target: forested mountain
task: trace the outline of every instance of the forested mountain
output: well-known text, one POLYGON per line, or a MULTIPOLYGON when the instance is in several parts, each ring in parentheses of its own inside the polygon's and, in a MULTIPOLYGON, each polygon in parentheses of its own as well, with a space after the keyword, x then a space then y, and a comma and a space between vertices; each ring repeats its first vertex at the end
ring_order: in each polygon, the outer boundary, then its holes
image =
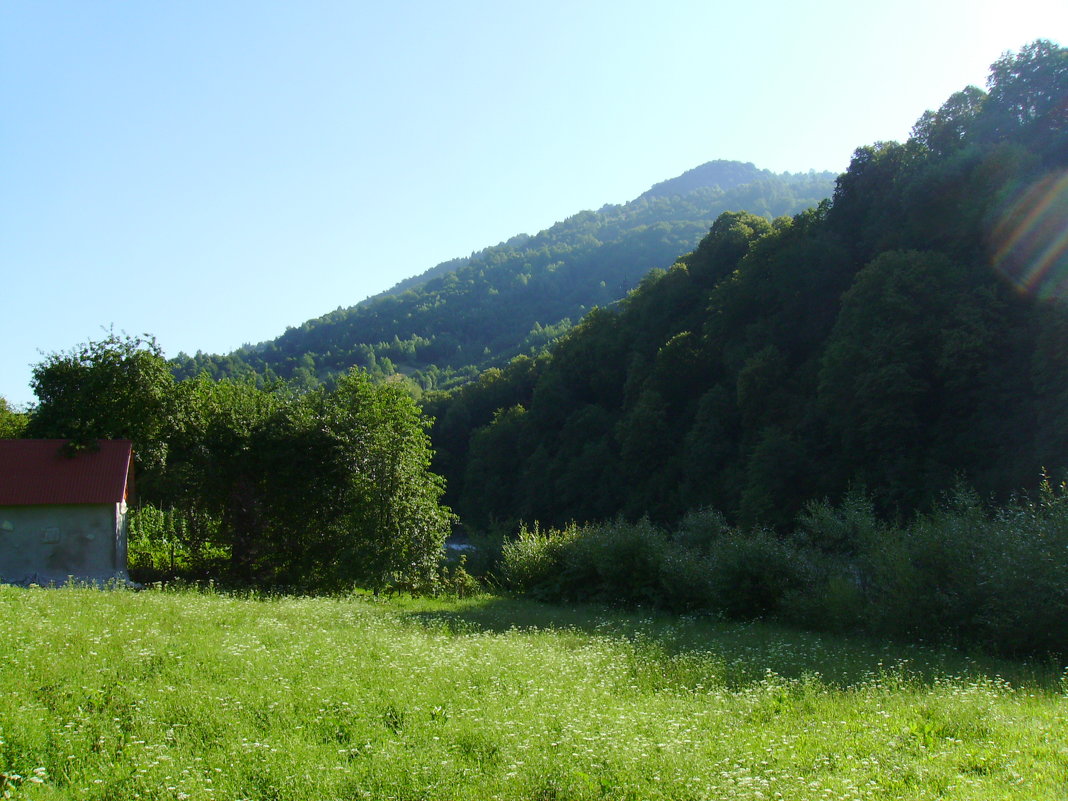
POLYGON ((223 355, 179 355, 173 362, 177 378, 190 378, 203 371, 215 378, 251 374, 278 376, 306 387, 327 381, 356 364, 381 377, 401 372, 422 389, 434 389, 478 374, 478 370, 545 347, 591 308, 621 299, 652 268, 665 267, 695 246, 721 211, 742 209, 770 218, 799 211, 830 195, 833 187, 832 173, 776 174, 740 162, 714 161, 658 185, 629 203, 579 213, 535 235, 520 235, 466 258, 449 261, 353 307, 338 310, 293 328, 274 340, 223 355))
POLYGON ((667 270, 653 271, 620 304, 590 313, 541 358, 522 358, 426 405, 437 421, 433 436, 453 507, 477 528, 520 519, 557 523, 649 514, 668 522, 697 507, 713 506, 745 524, 789 525, 806 500, 865 486, 884 513, 906 515, 929 504, 959 479, 997 498, 1036 484, 1043 468, 1056 472, 1068 466, 1068 253, 1064 236, 1068 209, 1068 50, 1041 40, 994 63, 986 91, 970 86, 919 119, 908 141, 860 147, 830 200, 789 220, 736 212, 721 215, 698 247, 667 270))
MULTIPOLYGON (((1068 480, 1068 347, 1068 51, 1041 39, 994 63, 986 92, 970 86, 919 118, 908 141, 860 147, 828 200, 791 218, 732 211, 719 215, 697 247, 667 269, 650 271, 621 301, 592 310, 551 345, 492 368, 450 392, 426 392, 421 409, 401 381, 377 381, 357 368, 322 386, 198 377, 178 382, 154 340, 110 337, 49 356, 33 370, 38 405, 23 415, 0 404, 0 435, 71 439, 68 448, 90 447, 97 438, 133 440, 141 507, 136 514, 135 565, 148 576, 222 577, 246 585, 337 591, 355 586, 435 592, 474 585, 465 568, 442 563, 443 542, 457 516, 480 540, 473 557, 504 587, 550 599, 622 602, 931 640, 1045 656, 1068 653, 1068 480)), ((360 326, 413 360, 433 354, 457 374, 517 349, 512 318, 582 305, 589 278, 630 275, 697 222, 656 222, 664 208, 690 208, 696 220, 702 196, 767 198, 777 178, 692 190, 711 173, 744 182, 749 166, 711 166, 658 186, 631 204, 583 213, 547 231, 477 254, 454 271, 290 333, 226 367, 269 370, 265 354, 314 340, 321 349, 292 371, 307 384, 343 353, 363 353, 381 376, 384 358, 373 345, 344 346, 340 336, 360 326), (409 315, 427 329, 396 328, 409 315)))

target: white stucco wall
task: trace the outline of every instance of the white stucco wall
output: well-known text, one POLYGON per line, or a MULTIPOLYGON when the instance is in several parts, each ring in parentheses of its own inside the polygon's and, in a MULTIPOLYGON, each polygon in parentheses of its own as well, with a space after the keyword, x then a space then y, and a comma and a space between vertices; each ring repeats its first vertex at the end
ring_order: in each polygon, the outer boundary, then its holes
POLYGON ((0 507, 0 581, 11 583, 64 583, 70 575, 80 580, 105 581, 112 578, 127 579, 126 558, 125 503, 94 505, 18 506, 0 507))

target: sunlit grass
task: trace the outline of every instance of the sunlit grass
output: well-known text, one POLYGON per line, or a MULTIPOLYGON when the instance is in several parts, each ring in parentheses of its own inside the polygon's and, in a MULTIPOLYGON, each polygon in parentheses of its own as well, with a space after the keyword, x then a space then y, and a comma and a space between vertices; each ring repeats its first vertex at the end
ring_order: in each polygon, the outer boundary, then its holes
POLYGON ((1068 794, 1068 705, 1063 666, 985 661, 947 652, 796 633, 771 627, 582 607, 571 609, 493 598, 453 601, 241 597, 193 592, 0 589, 0 782, 11 797, 111 799, 557 798, 783 799, 1064 799, 1068 794))

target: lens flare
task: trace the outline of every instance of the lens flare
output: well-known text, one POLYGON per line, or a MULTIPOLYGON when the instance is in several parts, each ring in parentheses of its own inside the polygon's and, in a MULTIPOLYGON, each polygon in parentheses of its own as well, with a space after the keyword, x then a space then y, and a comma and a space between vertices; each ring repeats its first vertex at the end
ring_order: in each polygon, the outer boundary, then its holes
POLYGON ((1041 299, 1068 298, 1068 169, 1048 175, 1032 185, 1012 201, 1000 217, 991 234, 994 266, 1022 292, 1041 299))

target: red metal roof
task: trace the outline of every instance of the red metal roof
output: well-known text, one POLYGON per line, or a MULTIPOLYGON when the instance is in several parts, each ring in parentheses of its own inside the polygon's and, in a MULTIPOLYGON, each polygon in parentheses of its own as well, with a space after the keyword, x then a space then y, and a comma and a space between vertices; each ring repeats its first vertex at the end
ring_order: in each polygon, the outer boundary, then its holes
POLYGON ((93 504, 120 502, 125 498, 132 471, 132 443, 127 440, 98 440, 96 446, 69 455, 64 448, 68 440, 25 440, 0 440, 0 505, 93 504))

